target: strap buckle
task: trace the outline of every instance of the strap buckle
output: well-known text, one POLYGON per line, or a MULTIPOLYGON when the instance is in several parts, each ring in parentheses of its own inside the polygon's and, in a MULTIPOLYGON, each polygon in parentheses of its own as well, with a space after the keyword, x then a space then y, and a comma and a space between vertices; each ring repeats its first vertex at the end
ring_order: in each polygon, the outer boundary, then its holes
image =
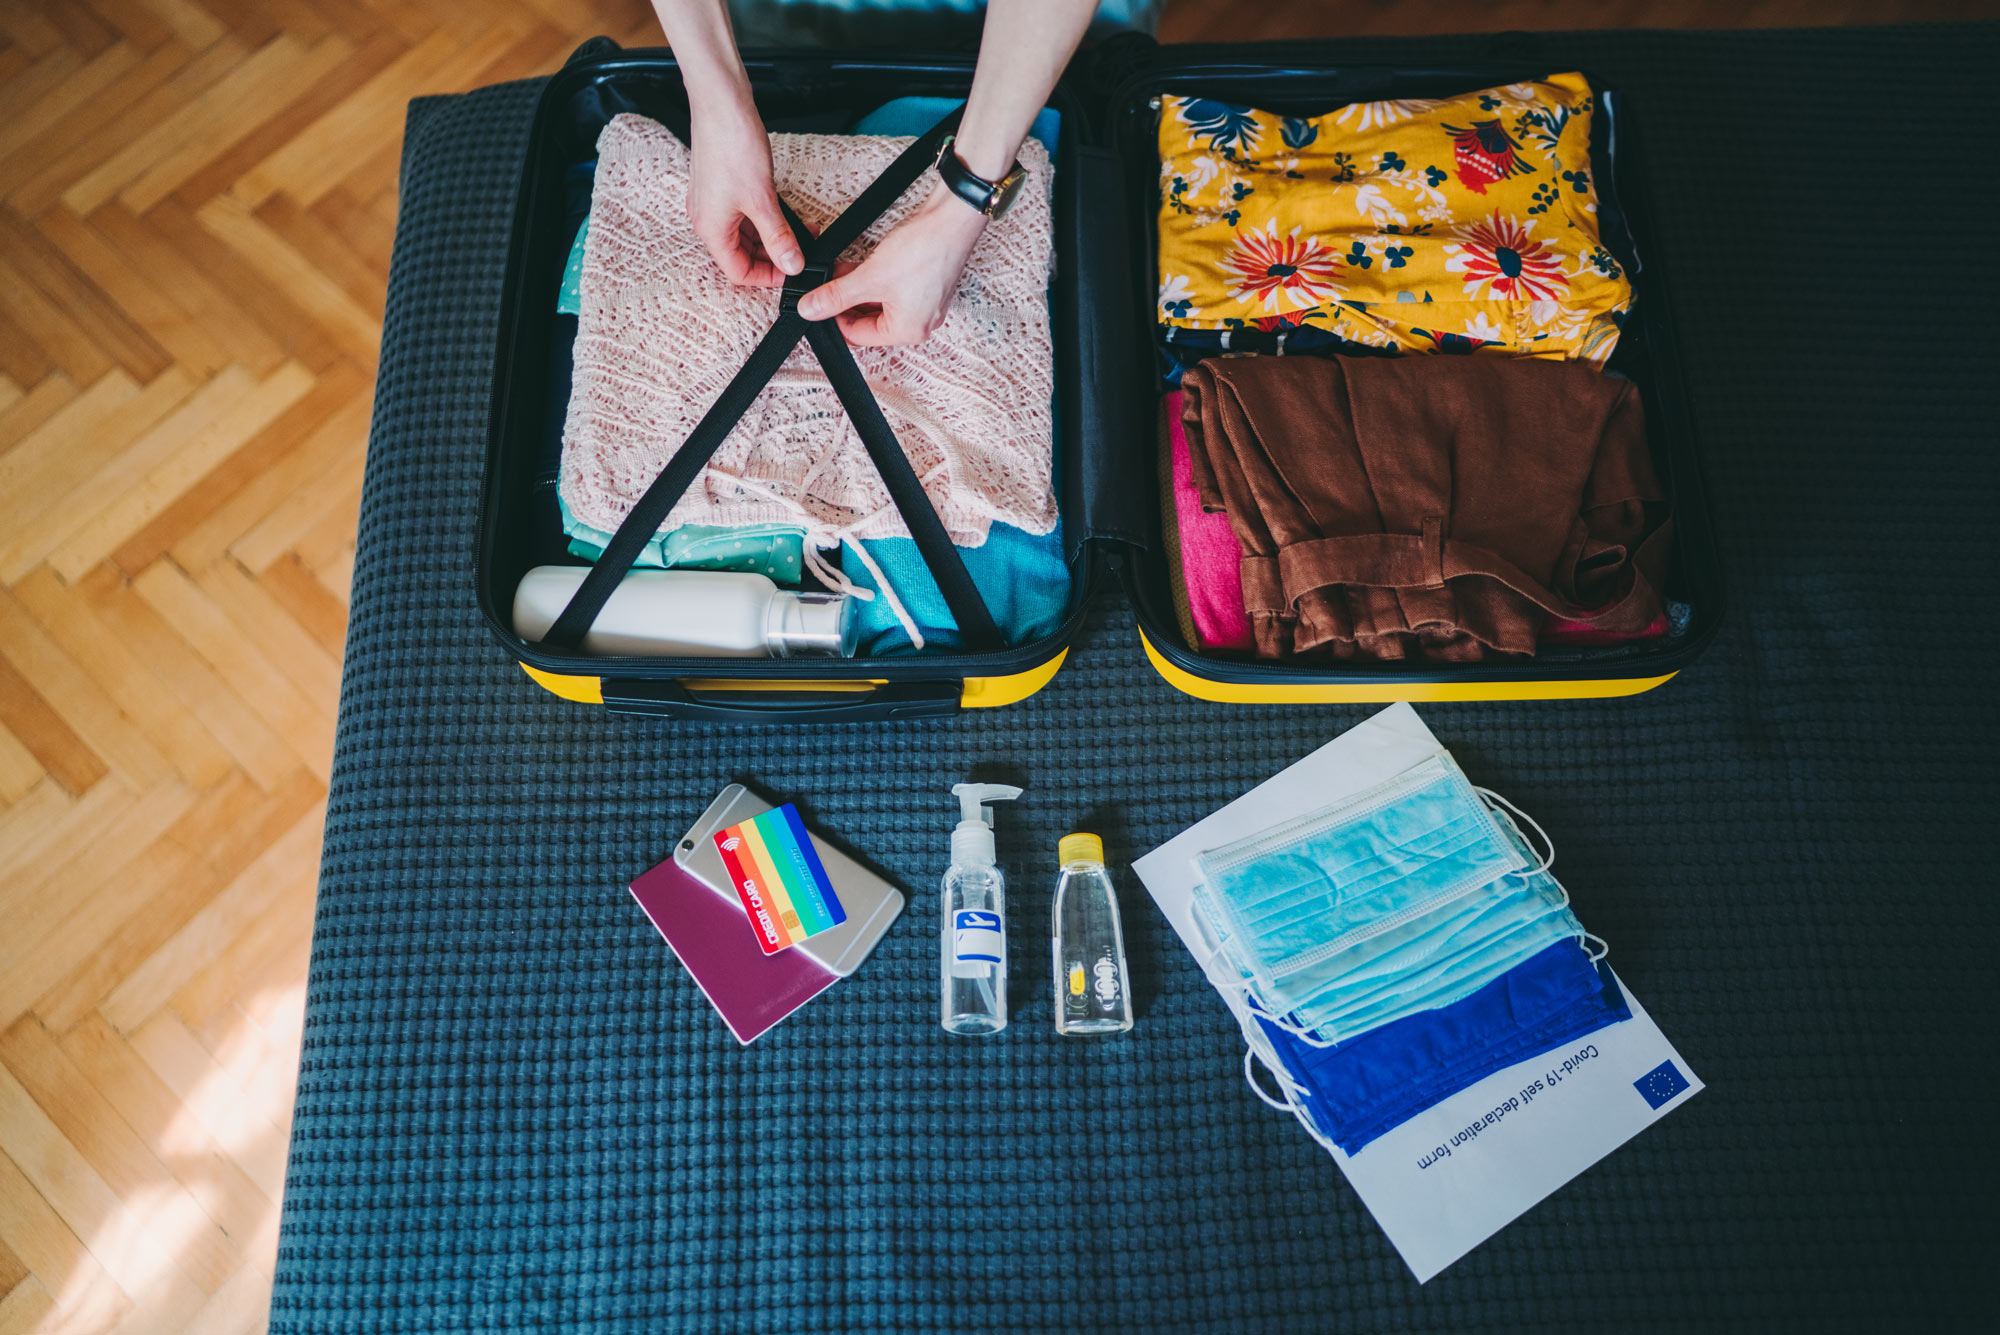
POLYGON ((786 276, 781 289, 780 314, 797 314, 798 299, 805 293, 829 282, 833 276, 833 265, 829 263, 817 263, 807 260, 798 274, 786 276))

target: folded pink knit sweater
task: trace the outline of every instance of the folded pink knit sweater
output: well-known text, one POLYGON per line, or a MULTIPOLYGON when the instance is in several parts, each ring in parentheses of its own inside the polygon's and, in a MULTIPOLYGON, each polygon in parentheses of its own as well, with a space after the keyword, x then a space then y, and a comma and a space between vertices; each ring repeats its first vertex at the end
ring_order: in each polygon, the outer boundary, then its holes
MULTIPOLYGON (((685 145, 652 120, 625 113, 602 131, 580 287, 581 306, 560 479, 561 498, 575 519, 612 533, 744 362, 778 314, 778 291, 731 285, 694 235, 687 213, 689 155, 685 145)), ((1051 532, 1058 516, 1051 478, 1053 355, 1047 295, 1053 257, 1049 159, 1032 140, 1020 152, 1030 177, 1013 210, 985 228, 942 326, 918 347, 854 349, 862 370, 955 544, 977 547, 996 518, 1035 534, 1051 532)), ((807 529, 809 547, 835 547, 842 539, 908 536, 906 527, 811 351, 801 342, 661 526, 797 524, 807 529)), ((770 141, 778 190, 814 231, 826 225, 912 141, 908 138, 776 134, 770 141)), ((857 261, 928 196, 932 179, 926 174, 842 258, 857 261)))

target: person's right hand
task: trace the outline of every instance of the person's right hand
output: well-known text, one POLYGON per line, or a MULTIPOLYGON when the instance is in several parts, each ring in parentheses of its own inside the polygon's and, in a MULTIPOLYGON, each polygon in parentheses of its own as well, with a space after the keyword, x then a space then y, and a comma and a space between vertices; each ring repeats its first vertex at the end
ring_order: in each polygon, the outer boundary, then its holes
POLYGON ((775 189, 768 137, 754 109, 715 110, 695 121, 692 130, 689 212, 693 229, 730 281, 740 285, 781 286, 786 276, 802 271, 803 255, 780 209, 775 189))

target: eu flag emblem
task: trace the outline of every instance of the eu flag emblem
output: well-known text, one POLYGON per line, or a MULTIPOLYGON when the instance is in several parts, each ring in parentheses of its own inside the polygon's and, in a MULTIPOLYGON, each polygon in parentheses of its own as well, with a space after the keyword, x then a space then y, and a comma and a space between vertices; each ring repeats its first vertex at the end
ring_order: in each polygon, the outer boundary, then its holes
POLYGON ((1664 1062, 1633 1083, 1635 1088, 1652 1109, 1656 1110, 1690 1087, 1690 1083, 1670 1059, 1664 1062))

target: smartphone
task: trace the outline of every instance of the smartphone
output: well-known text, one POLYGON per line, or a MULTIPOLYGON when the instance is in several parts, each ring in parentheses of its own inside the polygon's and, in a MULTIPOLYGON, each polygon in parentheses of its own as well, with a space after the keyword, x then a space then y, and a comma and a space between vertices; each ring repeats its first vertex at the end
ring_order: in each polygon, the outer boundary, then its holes
MULTIPOLYGON (((846 921, 791 948, 842 978, 852 973, 866 958, 905 906, 904 895, 892 885, 813 833, 813 846, 846 912, 846 921)), ((712 835, 773 808, 745 786, 733 783, 722 791, 676 846, 675 863, 734 906, 739 902, 712 835)))

